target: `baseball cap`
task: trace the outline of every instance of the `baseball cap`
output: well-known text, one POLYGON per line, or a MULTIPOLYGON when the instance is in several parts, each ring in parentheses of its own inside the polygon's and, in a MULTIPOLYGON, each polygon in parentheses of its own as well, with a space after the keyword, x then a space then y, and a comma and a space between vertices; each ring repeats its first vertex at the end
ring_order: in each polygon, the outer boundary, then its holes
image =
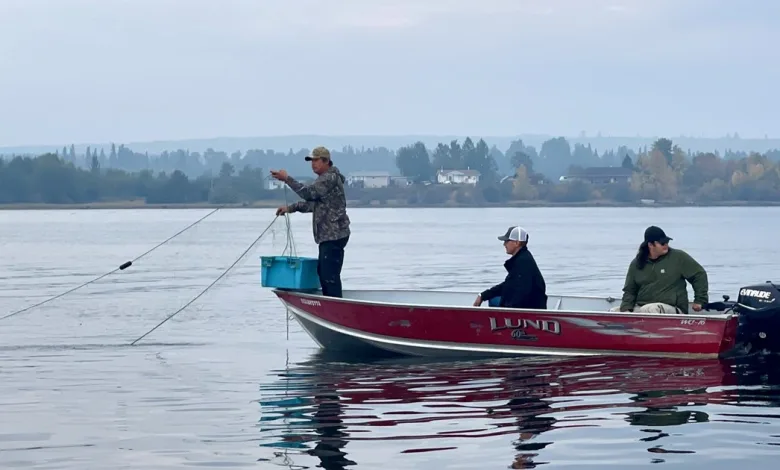
POLYGON ((645 231, 644 235, 644 239, 645 243, 659 242, 665 244, 672 240, 672 238, 668 237, 662 229, 656 226, 649 226, 645 231))
POLYGON ((320 146, 313 149, 310 155, 306 156, 305 159, 307 161, 311 161, 315 159, 322 159, 330 161, 331 159, 330 153, 328 149, 324 146, 320 146))
POLYGON ((497 237, 499 241, 517 241, 528 242, 528 232, 523 228, 519 226, 511 226, 504 235, 497 237))

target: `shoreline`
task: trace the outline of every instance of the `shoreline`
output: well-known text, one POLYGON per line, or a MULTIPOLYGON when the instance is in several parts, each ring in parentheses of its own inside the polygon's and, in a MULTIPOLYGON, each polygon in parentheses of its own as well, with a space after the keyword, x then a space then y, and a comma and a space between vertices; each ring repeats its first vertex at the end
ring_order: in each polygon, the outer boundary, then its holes
MULTIPOLYGON (((576 203, 562 203, 542 201, 515 201, 504 203, 466 204, 454 203, 432 204, 401 204, 393 202, 381 203, 361 203, 357 201, 348 201, 348 208, 365 208, 388 209, 408 208, 415 209, 476 208, 627 208, 631 207, 638 208, 725 207, 780 207, 780 202, 772 201, 729 201, 702 203, 670 203, 660 202, 649 204, 637 202, 626 203, 611 201, 591 201, 576 203)), ((128 209, 214 209, 220 207, 228 209, 274 209, 285 204, 286 201, 266 200, 249 203, 219 204, 205 202, 191 203, 171 203, 149 204, 142 200, 63 204, 41 203, 18 203, 0 204, 0 211, 17 210, 105 210, 128 209)))

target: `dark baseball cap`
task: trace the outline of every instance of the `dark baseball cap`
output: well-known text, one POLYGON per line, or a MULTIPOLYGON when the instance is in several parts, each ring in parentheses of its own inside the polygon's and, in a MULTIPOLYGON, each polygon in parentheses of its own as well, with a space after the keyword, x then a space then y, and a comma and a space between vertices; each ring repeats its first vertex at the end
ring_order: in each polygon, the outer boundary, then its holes
POLYGON ((654 226, 649 226, 645 231, 644 235, 644 239, 645 243, 659 242, 665 244, 672 240, 672 238, 668 237, 665 233, 660 227, 654 226))

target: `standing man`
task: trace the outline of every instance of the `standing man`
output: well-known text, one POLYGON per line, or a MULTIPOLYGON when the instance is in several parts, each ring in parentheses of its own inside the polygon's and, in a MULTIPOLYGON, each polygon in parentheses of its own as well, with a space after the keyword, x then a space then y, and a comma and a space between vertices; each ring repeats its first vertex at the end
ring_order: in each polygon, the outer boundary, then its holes
POLYGON ((285 183, 304 200, 277 209, 277 215, 296 212, 313 213, 313 230, 314 240, 319 246, 318 266, 317 270, 324 296, 342 297, 342 285, 340 276, 344 258, 344 251, 350 236, 350 220, 346 212, 346 199, 344 187, 345 178, 333 164, 328 149, 321 146, 314 149, 304 160, 311 162, 313 172, 318 175, 315 181, 309 185, 305 185, 290 177, 285 170, 271 171, 273 177, 285 183))
POLYGON ((502 241, 506 252, 510 257, 504 264, 507 274, 504 281, 482 292, 476 299, 473 305, 478 307, 485 301, 500 297, 499 307, 510 308, 547 310, 546 284, 534 258, 527 247, 529 235, 526 230, 518 226, 511 226, 504 235, 498 237, 498 240, 502 241))

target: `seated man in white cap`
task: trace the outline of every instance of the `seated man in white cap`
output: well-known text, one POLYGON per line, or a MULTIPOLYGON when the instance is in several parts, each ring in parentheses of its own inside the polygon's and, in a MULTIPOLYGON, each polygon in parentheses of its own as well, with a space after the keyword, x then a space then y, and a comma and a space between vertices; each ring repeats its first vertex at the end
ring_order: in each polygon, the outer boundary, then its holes
POLYGON ((478 295, 473 306, 479 306, 485 301, 500 297, 498 307, 533 309, 547 309, 546 283, 532 255, 527 247, 529 236, 526 230, 518 226, 514 226, 509 228, 505 234, 497 238, 503 242, 506 252, 511 257, 503 264, 508 274, 503 282, 494 286, 478 295))

